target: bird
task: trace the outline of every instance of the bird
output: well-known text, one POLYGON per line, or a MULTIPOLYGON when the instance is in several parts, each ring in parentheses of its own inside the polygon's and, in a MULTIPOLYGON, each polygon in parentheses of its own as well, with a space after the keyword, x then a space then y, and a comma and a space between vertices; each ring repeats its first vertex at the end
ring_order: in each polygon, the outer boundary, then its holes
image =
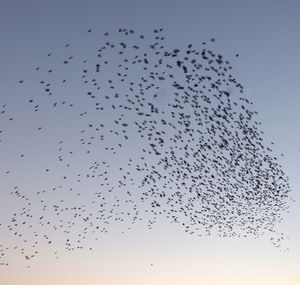
POLYGON ((216 50, 215 37, 202 41, 199 49, 196 44, 168 46, 164 28, 157 28, 145 33, 121 27, 115 31, 105 32, 99 45, 97 33, 89 31, 95 52, 92 57, 85 49, 78 49, 78 54, 66 54, 71 43, 61 45, 62 51, 57 50, 47 61, 38 63, 39 69, 34 69, 32 85, 20 84, 20 90, 24 90, 24 96, 13 105, 0 104, 1 123, 0 142, 15 145, 18 141, 21 149, 16 149, 12 157, 21 152, 20 166, 14 168, 10 163, 1 175, 12 176, 9 195, 15 202, 8 223, 0 221, 0 230, 7 230, 12 238, 11 246, 0 245, 0 264, 6 267, 9 263, 6 259, 10 250, 22 255, 26 264, 39 255, 47 247, 55 250, 53 255, 59 256, 59 237, 64 240, 64 251, 88 250, 93 252, 92 241, 108 233, 117 223, 123 235, 137 224, 144 221, 147 229, 152 229, 160 218, 179 225, 186 234, 201 236, 236 237, 248 236, 257 237, 269 232, 276 236, 270 241, 281 249, 286 237, 275 231, 275 226, 283 220, 291 190, 288 177, 277 160, 273 150, 273 143, 267 143, 252 102, 244 93, 244 86, 234 76, 230 60, 216 50), (40 185, 32 186, 35 194, 31 195, 21 183, 24 173, 29 173, 28 178, 40 185), (16 133, 15 124, 20 124, 24 130, 16 133), (38 170, 32 170, 28 165, 38 166, 38 170), (44 177, 48 184, 41 184, 44 177), (18 111, 18 106, 22 106, 22 113, 18 111))

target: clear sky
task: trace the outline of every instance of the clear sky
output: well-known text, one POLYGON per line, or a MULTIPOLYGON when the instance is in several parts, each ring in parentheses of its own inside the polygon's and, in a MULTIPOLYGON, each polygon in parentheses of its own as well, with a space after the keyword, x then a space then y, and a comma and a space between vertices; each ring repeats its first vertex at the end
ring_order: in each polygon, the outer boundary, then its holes
MULTIPOLYGON (((91 28, 93 32, 101 34, 124 27, 148 34, 155 28, 163 27, 168 45, 182 47, 190 43, 197 45, 214 37, 216 41, 214 48, 231 60, 236 78, 245 86, 245 96, 252 101, 265 134, 264 139, 275 143, 273 149, 290 180, 292 195, 295 200, 279 229, 291 237, 288 242, 289 251, 281 252, 272 245, 268 237, 252 238, 225 238, 189 236, 177 226, 161 219, 150 231, 140 223, 121 236, 116 228, 92 242, 93 251, 65 252, 62 243, 58 260, 46 244, 40 251, 39 257, 31 262, 31 268, 24 267, 24 256, 11 254, 9 267, 0 267, 0 285, 31 285, 128 284, 173 284, 228 284, 300 285, 300 195, 299 191, 300 183, 300 97, 298 85, 299 80, 300 48, 300 1, 294 1, 130 1, 56 1, 11 1, 1 0, 0 8, 0 105, 7 104, 8 115, 14 116, 13 127, 9 132, 10 142, 0 145, 0 213, 4 222, 13 210, 21 205, 9 196, 12 185, 21 185, 29 196, 41 188, 62 183, 57 179, 39 173, 44 161, 55 164, 51 153, 44 154, 46 148, 52 146, 58 149, 57 138, 73 131, 64 129, 61 119, 72 120, 71 116, 57 116, 46 112, 37 120, 35 115, 27 115, 22 104, 23 100, 36 96, 36 82, 44 78, 32 77, 35 66, 47 66, 56 65, 46 55, 51 52, 64 59, 64 44, 70 43, 74 55, 94 49, 98 39, 88 39, 87 30, 91 28), (28 126, 38 128, 40 124, 49 125, 49 135, 39 139, 27 132, 28 126), (33 156, 34 164, 22 164, 18 158, 21 154, 20 145, 27 156, 33 156), (7 168, 20 173, 18 177, 4 175, 7 168), (17 82, 23 78, 26 85, 23 90, 17 82), (238 53, 238 59, 233 58, 238 53)), ((0 234, 0 244, 9 245, 12 241, 10 233, 2 226, 0 234)), ((76 85, 67 92, 81 92, 76 85)), ((0 121, 0 129, 7 127, 8 122, 0 121)), ((65 76, 76 76, 75 72, 65 76)), ((80 98, 76 103, 83 103, 80 98)), ((60 239, 57 235, 58 247, 60 239)))

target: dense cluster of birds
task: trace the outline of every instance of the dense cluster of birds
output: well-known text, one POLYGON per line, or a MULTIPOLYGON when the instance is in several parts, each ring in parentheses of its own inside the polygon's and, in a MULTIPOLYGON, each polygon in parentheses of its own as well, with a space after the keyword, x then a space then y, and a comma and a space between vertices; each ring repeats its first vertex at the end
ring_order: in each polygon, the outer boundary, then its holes
POLYGON ((21 120, 22 115, 13 114, 14 106, 3 103, 0 110, 0 145, 10 144, 10 139, 29 141, 26 150, 14 150, 29 175, 26 181, 46 181, 44 186, 34 186, 30 189, 18 184, 25 180, 12 165, 0 175, 11 177, 10 198, 14 200, 11 216, 1 224, 0 229, 11 237, 11 245, 0 244, 0 265, 7 265, 6 253, 10 250, 20 252, 27 261, 36 257, 44 244, 48 244, 58 257, 59 251, 54 246, 63 240, 66 251, 89 248, 89 239, 98 239, 100 234, 119 229, 123 233, 138 222, 143 223, 150 229, 158 219, 163 218, 177 224, 189 234, 203 236, 260 236, 266 233, 273 233, 272 242, 279 247, 284 236, 276 232, 276 225, 281 222, 288 206, 290 188, 288 178, 272 153, 270 146, 265 143, 260 124, 256 119, 257 112, 252 108, 252 103, 246 98, 243 85, 233 76, 230 62, 209 47, 215 45, 213 38, 196 46, 189 44, 184 48, 167 48, 163 29, 156 29, 149 35, 141 35, 132 30, 120 28, 116 33, 106 33, 100 37, 91 28, 86 36, 93 38, 92 51, 79 49, 83 56, 75 56, 72 52, 72 45, 67 43, 63 48, 62 55, 53 51, 45 54, 45 61, 34 69, 30 75, 31 81, 24 78, 18 82, 25 95, 20 99, 26 127, 30 135, 16 138, 11 121, 21 120), (38 161, 38 171, 30 172, 31 159, 38 161), (46 151, 41 155, 35 153, 43 142, 44 137, 46 151))

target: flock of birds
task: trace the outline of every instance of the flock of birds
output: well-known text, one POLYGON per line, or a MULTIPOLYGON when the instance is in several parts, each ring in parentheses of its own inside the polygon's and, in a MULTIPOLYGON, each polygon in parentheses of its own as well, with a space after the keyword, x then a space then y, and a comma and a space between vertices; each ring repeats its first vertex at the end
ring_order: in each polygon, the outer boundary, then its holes
POLYGON ((50 51, 45 57, 44 66, 38 65, 29 75, 30 80, 24 79, 18 81, 25 95, 16 103, 22 106, 20 113, 13 114, 14 107, 4 102, 0 110, 0 146, 13 144, 10 140, 28 141, 26 150, 17 150, 20 165, 24 165, 27 181, 41 180, 39 186, 23 187, 19 183, 25 179, 13 166, 1 173, 1 177, 8 176, 10 183, 11 215, 0 226, 1 232, 6 232, 11 241, 9 245, 0 244, 0 265, 8 265, 7 255, 10 250, 18 251, 28 262, 37 256, 46 244, 59 257, 57 246, 63 242, 66 251, 89 248, 92 239, 97 240, 101 234, 118 229, 123 233, 137 223, 144 223, 150 230, 158 219, 166 219, 182 228, 191 235, 229 237, 260 236, 266 233, 273 233, 272 242, 280 248, 284 235, 276 232, 276 227, 282 220, 288 206, 290 188, 288 179, 268 145, 264 141, 260 123, 255 119, 257 114, 244 94, 244 86, 233 77, 230 62, 210 48, 216 42, 213 38, 197 46, 190 44, 180 49, 166 47, 163 29, 156 29, 149 35, 141 35, 132 30, 122 28, 115 33, 105 33, 102 38, 92 30, 88 30, 88 37, 94 39, 87 49, 96 47, 93 54, 80 47, 81 57, 71 53, 72 45, 66 43, 61 54, 50 51), (21 121, 22 113, 28 135, 17 137, 12 122, 21 121), (30 170, 31 165, 38 165, 35 171, 30 170), (44 153, 38 153, 40 147, 45 147, 44 153))

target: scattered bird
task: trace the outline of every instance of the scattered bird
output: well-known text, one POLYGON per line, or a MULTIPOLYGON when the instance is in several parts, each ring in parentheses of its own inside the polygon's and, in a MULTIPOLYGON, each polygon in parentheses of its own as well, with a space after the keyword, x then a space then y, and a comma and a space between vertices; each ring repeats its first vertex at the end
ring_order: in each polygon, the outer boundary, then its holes
MULTIPOLYGON (((49 148, 45 156, 27 155, 26 150, 20 149, 22 160, 32 165, 31 161, 37 158, 41 167, 39 172, 32 173, 32 180, 53 179, 53 185, 36 189, 35 195, 30 194, 20 185, 11 185, 10 197, 18 201, 8 223, 1 223, 0 229, 9 231, 13 239, 13 248, 0 244, 0 260, 5 260, 8 250, 19 252, 27 262, 39 255, 45 245, 52 249, 57 247, 57 237, 63 237, 66 252, 88 248, 92 250, 87 241, 109 232, 110 226, 116 223, 120 224, 120 233, 129 230, 138 222, 144 222, 150 230, 158 219, 165 219, 180 226, 188 234, 202 236, 238 237, 251 236, 257 237, 266 233, 278 235, 275 229, 276 225, 283 221, 283 214, 287 210, 290 189, 288 177, 283 171, 269 145, 264 140, 261 125, 256 119, 257 112, 252 108, 252 103, 244 94, 244 87, 232 74, 232 68, 229 61, 209 47, 216 39, 201 43, 205 48, 190 44, 185 48, 166 47, 163 28, 153 30, 151 34, 136 34, 133 29, 119 28, 116 34, 105 32, 102 44, 95 46, 95 55, 84 54, 76 58, 81 60, 72 63, 73 55, 68 56, 56 66, 48 67, 49 63, 40 63, 36 80, 36 94, 31 93, 29 99, 24 96, 23 111, 36 114, 41 109, 50 116, 41 118, 38 127, 28 123, 26 127, 31 128, 37 145, 32 144, 31 154, 43 138, 50 138, 45 146, 49 148), (56 134, 50 127, 58 116, 66 132, 56 134), (49 157, 57 162, 49 164, 49 157)), ((15 138, 5 134, 11 126, 7 122, 12 120, 14 107, 3 104, 0 109, 1 123, 0 144, 15 138)), ((271 240, 279 248, 285 236, 280 234, 271 240)), ((4 174, 11 175, 15 184, 18 180, 18 172, 7 169, 4 174)), ((26 137, 20 136, 19 140, 26 141, 26 137)), ((59 251, 55 251, 55 257, 59 258, 59 251)), ((5 266, 9 263, 5 261, 0 264, 5 266)), ((22 84, 25 95, 26 86, 22 84)))

